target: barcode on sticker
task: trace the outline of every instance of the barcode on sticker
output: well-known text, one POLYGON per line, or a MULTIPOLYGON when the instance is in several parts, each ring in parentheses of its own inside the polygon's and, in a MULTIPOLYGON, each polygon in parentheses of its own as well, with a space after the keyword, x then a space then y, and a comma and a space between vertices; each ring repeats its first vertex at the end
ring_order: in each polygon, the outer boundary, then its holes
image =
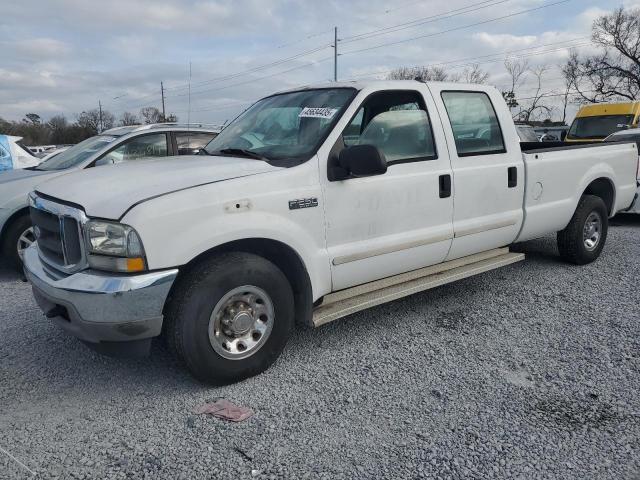
POLYGON ((302 118, 317 118, 330 119, 334 116, 338 109, 334 108, 320 107, 306 107, 300 112, 299 117, 302 118))

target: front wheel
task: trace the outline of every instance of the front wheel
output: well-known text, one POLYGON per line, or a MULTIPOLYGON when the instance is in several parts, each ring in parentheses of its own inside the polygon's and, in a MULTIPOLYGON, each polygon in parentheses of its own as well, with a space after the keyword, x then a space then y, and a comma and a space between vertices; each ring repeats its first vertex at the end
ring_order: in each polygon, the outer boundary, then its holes
POLYGON ((600 255, 605 244, 608 232, 608 213, 604 201, 599 197, 591 195, 583 195, 573 216, 566 228, 557 234, 557 241, 560 254, 563 259, 571 263, 582 265, 595 261, 600 255))
POLYGON ((278 357, 286 344, 294 323, 294 299, 291 287, 286 277, 279 268, 269 261, 259 256, 246 253, 227 253, 212 258, 197 266, 183 277, 173 293, 165 315, 166 326, 165 333, 171 349, 197 379, 211 384, 224 384, 234 382, 257 374, 267 369, 278 357))
POLYGON ((22 265, 22 254, 35 240, 34 232, 29 214, 25 214, 18 217, 7 227, 2 246, 2 257, 10 267, 20 270, 22 265))

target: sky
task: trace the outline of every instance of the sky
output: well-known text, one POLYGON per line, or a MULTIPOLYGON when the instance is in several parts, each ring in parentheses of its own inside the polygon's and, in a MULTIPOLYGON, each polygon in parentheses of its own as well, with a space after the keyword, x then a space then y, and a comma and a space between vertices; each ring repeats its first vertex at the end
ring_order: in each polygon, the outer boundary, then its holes
MULTIPOLYGON (((489 83, 505 90, 509 80, 503 64, 505 57, 528 59, 531 67, 547 65, 543 87, 550 92, 560 91, 563 83, 559 68, 573 47, 585 55, 594 49, 588 40, 593 19, 618 7, 640 7, 640 0, 314 0, 109 0, 0 0, 0 117, 17 121, 33 111, 45 119, 61 113, 73 121, 79 112, 101 106, 118 117, 125 111, 136 113, 144 106, 161 107, 160 82, 164 82, 167 113, 175 113, 181 121, 220 123, 233 119, 255 100, 279 90, 333 80, 333 27, 338 26, 338 79, 364 81, 384 78, 390 69, 401 66, 440 65, 455 73, 474 62, 490 74, 489 83)), ((535 77, 529 73, 519 92, 523 98, 535 91, 535 77)))

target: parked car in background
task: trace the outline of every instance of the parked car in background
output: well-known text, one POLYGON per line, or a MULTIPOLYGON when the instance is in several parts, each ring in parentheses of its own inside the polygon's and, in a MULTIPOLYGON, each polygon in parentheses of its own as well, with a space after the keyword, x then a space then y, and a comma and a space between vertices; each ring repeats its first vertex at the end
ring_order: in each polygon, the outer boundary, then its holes
POLYGON ((48 151, 44 157, 42 157, 42 162, 46 161, 56 156, 65 151, 70 147, 68 146, 64 146, 66 147, 61 147, 48 151))
POLYGON ((42 158, 47 155, 51 152, 56 149, 56 145, 42 145, 38 146, 29 146, 27 147, 28 149, 33 155, 39 157, 37 158, 42 158))
MULTIPOLYGON (((35 240, 28 210, 28 193, 43 181, 75 171, 105 165, 127 162, 150 157, 163 157, 196 153, 219 133, 220 128, 204 126, 200 124, 151 124, 153 125, 117 127, 90 138, 51 157, 41 163, 36 158, 30 168, 0 173, 0 251, 3 259, 15 267, 20 266, 20 253, 35 240)), ((106 184, 101 188, 110 189, 111 185, 106 184)))
POLYGON ((618 131, 637 127, 640 117, 640 102, 627 102, 625 103, 601 103, 582 106, 579 110, 573 122, 570 127, 566 137, 566 142, 595 141, 602 141, 611 134, 618 131))
POLYGON ((42 161, 32 154, 22 143, 22 137, 19 137, 0 134, 0 175, 7 171, 22 169, 36 166, 42 161))
MULTIPOLYGON (((635 142, 640 153, 640 128, 634 128, 636 129, 623 130, 610 135, 605 140, 605 142, 635 142)), ((630 208, 625 212, 640 214, 640 154, 639 154, 637 174, 636 173, 638 187, 634 202, 630 208)))
POLYGON ((538 142, 539 140, 533 127, 529 125, 516 124, 516 129, 520 142, 538 142))
POLYGON ((257 101, 204 148, 208 156, 191 157, 188 168, 181 168, 181 160, 132 162, 93 172, 81 171, 40 184, 30 195, 32 218, 39 232, 38 242, 24 252, 25 273, 48 320, 106 353, 148 353, 152 338, 164 333, 171 348, 198 379, 215 383, 233 382, 264 371, 282 352, 295 322, 316 327, 369 307, 522 260, 525 255, 509 251, 508 245, 558 232, 558 250, 565 261, 581 265, 597 260, 606 242, 609 217, 631 205, 636 188, 637 147, 634 143, 600 144, 583 147, 520 143, 512 117, 501 93, 493 87, 475 84, 387 81, 367 83, 334 83, 282 92, 257 101))
POLYGON ((540 141, 545 142, 560 142, 565 141, 566 136, 569 129, 569 126, 551 126, 547 127, 535 127, 535 131, 540 141))

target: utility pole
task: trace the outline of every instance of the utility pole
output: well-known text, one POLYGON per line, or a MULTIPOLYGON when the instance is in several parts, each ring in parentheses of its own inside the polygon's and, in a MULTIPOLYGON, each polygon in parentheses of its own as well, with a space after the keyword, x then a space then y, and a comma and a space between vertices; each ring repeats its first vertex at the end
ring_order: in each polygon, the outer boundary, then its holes
POLYGON ((166 120, 165 109, 165 101, 164 94, 163 83, 161 80, 161 88, 162 106, 162 112, 163 122, 167 121, 166 120))
POLYGON ((103 116, 101 102, 99 99, 99 132, 100 134, 103 130, 103 116))
POLYGON ((338 77, 337 71, 338 65, 337 67, 338 53, 338 30, 337 26, 335 27, 334 28, 334 82, 337 82, 337 75, 338 77))

